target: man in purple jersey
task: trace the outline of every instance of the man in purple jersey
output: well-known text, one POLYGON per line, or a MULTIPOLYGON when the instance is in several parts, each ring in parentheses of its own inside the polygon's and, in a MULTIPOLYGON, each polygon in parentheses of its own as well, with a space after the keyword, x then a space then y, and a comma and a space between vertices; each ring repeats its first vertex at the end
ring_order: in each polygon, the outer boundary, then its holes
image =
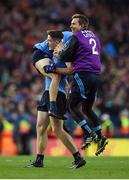
MULTIPOLYGON (((100 73, 101 69, 100 54, 101 47, 100 46, 100 42, 97 36, 91 31, 87 30, 89 23, 89 19, 85 16, 80 14, 76 14, 72 16, 71 27, 73 34, 69 41, 62 52, 58 52, 58 49, 55 50, 55 54, 59 54, 58 57, 60 60, 64 60, 68 68, 57 68, 55 67, 54 71, 61 74, 68 74, 73 72, 73 80, 71 88, 71 91, 69 99, 69 109, 72 115, 76 122, 80 125, 84 132, 85 136, 85 140, 83 146, 82 144, 82 149, 85 149, 95 138, 95 132, 97 135, 98 145, 97 150, 95 154, 97 155, 101 153, 105 148, 106 144, 108 143, 107 138, 102 135, 102 130, 100 124, 100 120, 97 116, 92 109, 93 104, 95 100, 95 98, 100 82, 100 73), (91 122, 93 123, 94 131, 90 128, 86 119, 86 115, 91 122), (80 106, 82 106, 82 111, 80 110, 80 106)), ((50 68, 48 71, 47 65, 45 68, 46 72, 50 72, 50 68)))

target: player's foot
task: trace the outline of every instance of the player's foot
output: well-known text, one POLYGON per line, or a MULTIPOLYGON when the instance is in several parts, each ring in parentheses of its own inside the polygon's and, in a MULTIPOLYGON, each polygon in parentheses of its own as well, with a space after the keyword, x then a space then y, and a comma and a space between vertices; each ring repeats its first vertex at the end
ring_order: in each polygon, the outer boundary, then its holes
POLYGON ((64 116, 59 115, 57 112, 53 111, 49 111, 48 114, 48 115, 58 119, 65 120, 66 120, 66 117, 64 116))
POLYGON ((74 161, 71 167, 69 168, 79 168, 85 165, 86 163, 86 162, 82 157, 74 161))
POLYGON ((103 136, 101 140, 98 141, 98 144, 97 149, 95 155, 97 156, 104 151, 105 147, 108 143, 108 139, 107 138, 103 136))
POLYGON ((28 165, 25 167, 30 168, 34 167, 38 168, 42 168, 44 165, 43 166, 43 161, 35 161, 33 162, 32 162, 28 165))
POLYGON ((92 141, 96 141, 97 137, 96 135, 92 134, 92 135, 84 137, 84 142, 81 147, 82 150, 85 150, 83 149, 88 148, 92 141))

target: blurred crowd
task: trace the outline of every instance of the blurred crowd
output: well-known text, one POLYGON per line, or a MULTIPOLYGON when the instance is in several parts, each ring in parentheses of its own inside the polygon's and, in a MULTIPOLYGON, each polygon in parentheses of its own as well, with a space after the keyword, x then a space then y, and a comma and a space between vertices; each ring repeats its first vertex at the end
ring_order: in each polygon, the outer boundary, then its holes
MULTIPOLYGON (((36 136, 36 132, 35 128, 36 122, 36 108, 37 102, 40 98, 43 91, 44 84, 43 83, 43 77, 40 76, 32 66, 31 58, 33 45, 37 42, 43 41, 46 37, 46 31, 49 29, 69 30, 71 16, 76 13, 81 13, 87 15, 90 21, 90 26, 89 28, 97 33, 102 43, 102 71, 101 84, 95 106, 96 113, 101 117, 103 129, 107 136, 112 137, 129 137, 129 62, 128 64, 129 56, 129 1, 127 0, 68 0, 16 0, 18 1, 10 0, 1 0, 0 3, 0 69, 0 131, 2 135, 3 129, 9 130, 13 130, 13 136, 15 144, 19 147, 19 153, 24 154, 31 153, 27 147, 26 143, 28 143, 31 138, 36 136)), ((77 135, 73 121, 69 115, 65 125, 71 130, 73 135, 77 135)), ((5 131, 5 136, 8 135, 5 131)))

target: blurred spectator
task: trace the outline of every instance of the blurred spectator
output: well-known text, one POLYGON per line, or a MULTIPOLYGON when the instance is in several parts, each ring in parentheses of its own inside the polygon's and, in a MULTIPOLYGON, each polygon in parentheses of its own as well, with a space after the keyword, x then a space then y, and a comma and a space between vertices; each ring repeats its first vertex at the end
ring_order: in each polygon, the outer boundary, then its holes
POLYGON ((0 114, 0 155, 1 153, 2 147, 2 143, 1 138, 2 140, 2 135, 1 135, 4 127, 3 126, 3 117, 1 111, 0 114))
POLYGON ((110 118, 110 115, 105 113, 105 115, 104 113, 101 117, 102 122, 102 126, 103 132, 106 137, 112 137, 114 132, 114 127, 112 122, 110 118))
POLYGON ((129 136, 129 110, 125 109, 124 109, 120 112, 119 116, 120 116, 121 130, 120 128, 121 132, 119 132, 125 136, 125 137, 129 136))

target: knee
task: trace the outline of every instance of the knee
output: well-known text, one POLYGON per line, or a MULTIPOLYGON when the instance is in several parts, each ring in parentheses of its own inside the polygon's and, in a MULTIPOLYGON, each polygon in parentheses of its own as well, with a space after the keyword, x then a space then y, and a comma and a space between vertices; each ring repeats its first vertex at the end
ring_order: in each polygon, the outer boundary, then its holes
POLYGON ((46 131, 46 129, 43 125, 43 123, 37 122, 36 127, 37 133, 42 134, 46 131))
POLYGON ((54 127, 52 130, 54 134, 58 137, 60 137, 61 134, 63 130, 60 128, 54 127))

